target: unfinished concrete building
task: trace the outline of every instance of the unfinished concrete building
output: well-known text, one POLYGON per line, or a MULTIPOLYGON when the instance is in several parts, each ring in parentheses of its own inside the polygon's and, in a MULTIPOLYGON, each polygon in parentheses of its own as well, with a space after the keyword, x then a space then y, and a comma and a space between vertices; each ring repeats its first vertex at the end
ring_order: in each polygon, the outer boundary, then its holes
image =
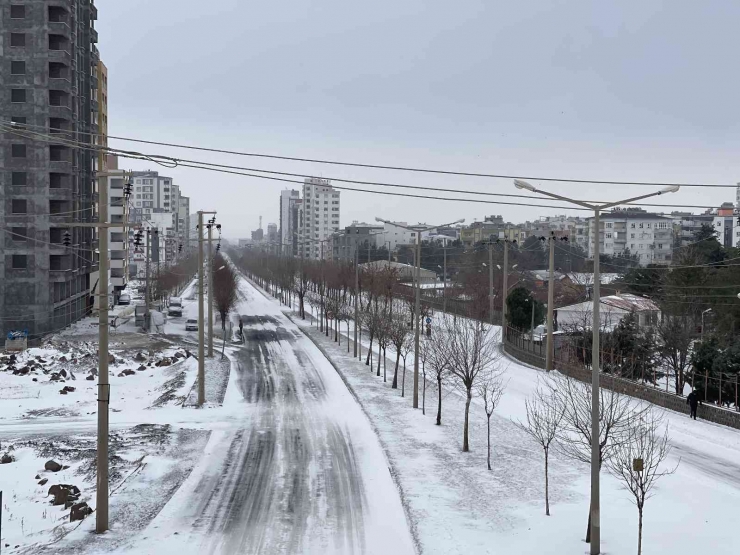
POLYGON ((94 174, 97 162, 94 151, 78 147, 78 143, 91 144, 98 129, 98 68, 97 33, 94 28, 97 12, 92 0, 0 0, 0 126, 0 223, 2 251, 0 258, 0 331, 25 330, 36 337, 64 327, 90 312, 95 284, 91 282, 91 273, 97 272, 96 233, 92 228, 77 227, 69 224, 97 221, 97 198, 94 174))

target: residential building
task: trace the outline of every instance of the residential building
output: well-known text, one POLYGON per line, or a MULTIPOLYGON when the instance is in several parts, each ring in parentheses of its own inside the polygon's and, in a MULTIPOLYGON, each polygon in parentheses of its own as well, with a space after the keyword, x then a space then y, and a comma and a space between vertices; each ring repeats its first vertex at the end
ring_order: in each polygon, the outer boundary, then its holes
POLYGON ((124 224, 128 221, 129 207, 124 194, 126 184, 128 180, 123 170, 118 169, 118 161, 116 156, 109 156, 107 163, 107 172, 113 174, 107 180, 109 187, 109 217, 111 223, 121 223, 120 227, 109 227, 110 270, 109 283, 112 289, 112 293, 116 302, 121 293, 128 283, 129 267, 129 254, 127 229, 124 224))
POLYGON ((191 223, 190 220, 190 198, 186 196, 180 195, 178 205, 178 213, 177 217, 178 221, 177 230, 177 243, 178 253, 184 253, 189 250, 190 244, 191 223))
POLYGON ((730 203, 725 203, 718 209, 710 209, 702 214, 694 214, 687 212, 672 212, 671 217, 673 225, 675 247, 687 246, 695 241, 696 234, 705 225, 711 226, 715 231, 717 239, 724 247, 740 247, 740 225, 738 217, 730 203))
POLYGON ((321 246, 327 242, 331 234, 339 230, 341 209, 341 195, 339 190, 334 189, 328 179, 314 178, 306 178, 303 187, 303 225, 300 231, 300 251, 304 257, 316 259, 320 258, 322 253, 328 258, 329 250, 321 246))
MULTIPOLYGON (((673 236, 673 227, 671 218, 647 212, 638 208, 625 208, 602 214, 598 237, 601 254, 605 255, 618 256, 627 252, 632 255, 638 255, 640 265, 657 264, 670 264, 672 259, 673 236)), ((588 218, 589 226, 589 256, 593 257, 596 232, 593 218, 588 218)))
POLYGON ((384 246, 384 241, 385 235, 383 226, 364 223, 355 222, 330 236, 330 248, 331 258, 335 260, 354 260, 356 251, 360 261, 364 260, 368 260, 368 249, 376 248, 387 247, 387 242, 384 246))
POLYGON ((467 246, 471 246, 480 242, 504 238, 507 227, 511 227, 511 224, 507 224, 501 215, 495 216, 489 216, 485 217, 483 222, 474 222, 468 226, 462 228, 460 238, 463 244, 467 246))
POLYGON ((94 28, 97 10, 92 1, 56 0, 52 2, 3 2, 0 6, 0 42, 3 46, 0 64, 0 112, 4 123, 13 122, 18 130, 0 131, 0 227, 4 231, 0 264, 0 332, 19 329, 36 336, 67 326, 91 310, 91 273, 97 269, 95 232, 93 228, 75 227, 73 223, 94 221, 97 217, 95 202, 97 187, 94 178, 96 159, 94 151, 60 142, 65 138, 88 143, 98 131, 97 120, 99 79, 93 74, 98 65, 97 32, 94 28), (47 130, 61 141, 35 141, 22 134, 24 124, 35 130, 47 130), (70 234, 70 247, 63 245, 66 232, 70 234))
POLYGON ((278 231, 277 224, 273 223, 268 223, 267 228, 267 238, 269 242, 274 243, 278 243, 279 241, 278 231))
MULTIPOLYGON (((600 297, 600 320, 603 331, 612 331, 627 314, 634 313, 637 317, 638 328, 647 328, 656 326, 661 320, 661 310, 652 300, 636 295, 623 293, 600 297)), ((558 329, 566 331, 578 331, 582 332, 592 328, 593 301, 585 301, 556 309, 556 318, 558 325, 558 329)))
POLYGON ((390 250, 395 251, 400 245, 411 245, 416 243, 416 231, 408 229, 408 222, 387 222, 381 227, 384 241, 390 242, 390 250))
POLYGON ((279 213, 280 217, 279 222, 279 241, 285 248, 289 245, 293 247, 290 251, 293 255, 297 254, 297 236, 298 228, 296 223, 297 219, 297 203, 301 202, 300 195, 300 191, 296 190, 286 189, 281 192, 280 196, 279 213))

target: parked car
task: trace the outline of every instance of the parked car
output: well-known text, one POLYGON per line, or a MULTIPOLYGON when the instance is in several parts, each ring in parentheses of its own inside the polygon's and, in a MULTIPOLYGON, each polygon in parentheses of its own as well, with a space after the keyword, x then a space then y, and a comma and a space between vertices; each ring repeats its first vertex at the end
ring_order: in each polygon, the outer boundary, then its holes
POLYGON ((171 306, 175 306, 182 307, 182 299, 179 297, 170 297, 169 300, 169 305, 171 306))
POLYGON ((185 330, 188 331, 198 331, 198 321, 195 319, 188 319, 186 322, 185 326, 185 330))
POLYGON ((526 340, 530 340, 537 344, 542 343, 546 339, 547 335, 547 329, 545 325, 540 325, 535 327, 532 334, 524 334, 523 338, 526 340), (533 338, 530 336, 533 335, 533 338))
POLYGON ((118 303, 120 305, 130 305, 131 303, 131 297, 128 293, 124 293, 120 295, 118 303))
POLYGON ((177 305, 170 305, 168 308, 168 315, 170 316, 177 317, 181 317, 183 313, 183 310, 181 306, 177 305))

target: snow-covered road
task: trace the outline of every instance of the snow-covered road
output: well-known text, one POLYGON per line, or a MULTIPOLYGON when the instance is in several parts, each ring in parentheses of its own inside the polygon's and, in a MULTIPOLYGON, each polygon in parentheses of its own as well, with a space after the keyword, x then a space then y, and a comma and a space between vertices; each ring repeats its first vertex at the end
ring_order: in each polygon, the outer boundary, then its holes
POLYGON ((232 352, 232 375, 224 405, 233 420, 231 429, 214 430, 201 462, 160 514, 126 552, 161 553, 162 544, 172 553, 351 554, 412 554, 415 550, 403 507, 380 443, 365 415, 327 359, 278 308, 244 280, 240 308, 246 339, 244 346, 232 352))

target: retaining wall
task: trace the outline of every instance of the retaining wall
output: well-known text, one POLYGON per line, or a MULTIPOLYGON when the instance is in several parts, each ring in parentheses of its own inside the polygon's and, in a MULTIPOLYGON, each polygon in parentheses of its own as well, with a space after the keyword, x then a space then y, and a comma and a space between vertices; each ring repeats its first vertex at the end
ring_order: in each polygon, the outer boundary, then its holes
MULTIPOLYGON (((637 398, 674 411, 689 414, 689 408, 684 397, 667 392, 645 385, 608 374, 600 373, 600 386, 604 388, 637 398)), ((700 404, 697 413, 698 418, 719 424, 740 429, 740 412, 728 409, 720 408, 714 405, 700 404)), ((528 352, 519 348, 507 340, 506 345, 506 353, 524 363, 540 368, 545 369, 545 359, 533 353, 528 352)), ((587 383, 591 383, 591 371, 583 366, 562 363, 556 360, 554 364, 556 369, 563 374, 587 383)))

